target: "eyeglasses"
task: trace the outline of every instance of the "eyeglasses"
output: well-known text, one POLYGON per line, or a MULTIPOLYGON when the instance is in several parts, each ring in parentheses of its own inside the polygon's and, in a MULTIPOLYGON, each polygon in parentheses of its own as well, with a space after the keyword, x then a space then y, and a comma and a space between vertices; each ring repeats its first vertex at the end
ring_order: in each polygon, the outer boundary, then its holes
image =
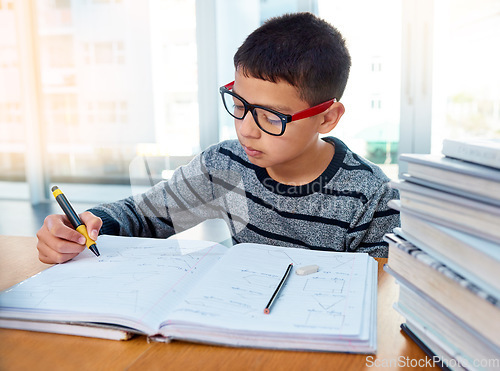
POLYGON ((252 105, 235 93, 231 91, 234 85, 234 81, 219 88, 224 106, 229 114, 236 119, 242 120, 246 115, 250 111, 258 127, 263 131, 274 136, 279 136, 283 135, 287 123, 311 117, 323 112, 336 102, 336 97, 313 107, 308 108, 292 115, 285 114, 272 109, 257 105, 252 105))

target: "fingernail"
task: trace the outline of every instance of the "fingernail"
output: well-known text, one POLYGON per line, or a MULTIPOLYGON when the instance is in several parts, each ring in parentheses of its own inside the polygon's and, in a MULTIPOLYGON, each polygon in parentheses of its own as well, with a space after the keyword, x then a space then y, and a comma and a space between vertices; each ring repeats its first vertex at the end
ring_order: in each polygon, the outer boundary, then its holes
POLYGON ((86 240, 83 236, 79 238, 78 243, 81 244, 85 244, 86 240))
POLYGON ((96 230, 92 230, 91 233, 91 238, 95 241, 98 237, 98 231, 96 230))

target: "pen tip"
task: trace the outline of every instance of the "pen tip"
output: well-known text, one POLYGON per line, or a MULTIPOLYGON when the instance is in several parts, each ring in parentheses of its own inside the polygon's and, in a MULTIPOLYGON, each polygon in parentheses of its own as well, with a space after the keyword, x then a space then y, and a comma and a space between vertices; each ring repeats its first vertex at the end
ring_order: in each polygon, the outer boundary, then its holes
POLYGON ((89 245, 89 249, 97 256, 100 256, 100 254, 95 244, 94 244, 90 246, 89 245))
POLYGON ((52 193, 53 192, 59 188, 57 186, 53 186, 51 189, 52 193))

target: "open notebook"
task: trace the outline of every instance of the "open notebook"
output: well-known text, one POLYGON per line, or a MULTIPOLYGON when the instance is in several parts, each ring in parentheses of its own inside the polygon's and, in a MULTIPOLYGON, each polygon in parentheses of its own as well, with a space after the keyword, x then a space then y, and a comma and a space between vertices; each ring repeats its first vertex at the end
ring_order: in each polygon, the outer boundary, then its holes
POLYGON ((88 250, 66 263, 54 266, 0 293, 0 326, 41 331, 120 339, 131 333, 139 333, 163 341, 174 339, 234 346, 282 349, 374 353, 376 349, 376 308, 377 262, 366 254, 326 252, 252 244, 240 244, 230 248, 208 241, 165 240, 108 236, 100 236, 97 242, 101 253, 98 259, 88 250), (293 269, 268 316, 263 311, 290 262, 296 267, 315 264, 320 267, 318 272, 304 276, 297 275, 293 269))

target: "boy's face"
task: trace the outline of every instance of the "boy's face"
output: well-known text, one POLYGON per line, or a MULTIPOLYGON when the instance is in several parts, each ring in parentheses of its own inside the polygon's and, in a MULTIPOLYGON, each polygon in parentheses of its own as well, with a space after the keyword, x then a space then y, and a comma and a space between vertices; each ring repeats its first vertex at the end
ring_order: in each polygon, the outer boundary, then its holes
MULTIPOLYGON (((319 139, 319 132, 323 133, 320 125, 324 122, 325 114, 321 114, 308 118, 287 123, 284 134, 280 136, 273 136, 264 132, 257 126, 250 111, 242 120, 235 119, 235 126, 238 139, 245 151, 251 163, 270 170, 277 169, 283 170, 289 167, 307 167, 315 158, 318 147, 326 142, 319 139)), ((283 81, 275 83, 251 77, 246 77, 237 69, 233 89, 233 91, 251 104, 263 106, 291 115, 305 109, 310 108, 309 104, 301 99, 296 88, 283 81)))

